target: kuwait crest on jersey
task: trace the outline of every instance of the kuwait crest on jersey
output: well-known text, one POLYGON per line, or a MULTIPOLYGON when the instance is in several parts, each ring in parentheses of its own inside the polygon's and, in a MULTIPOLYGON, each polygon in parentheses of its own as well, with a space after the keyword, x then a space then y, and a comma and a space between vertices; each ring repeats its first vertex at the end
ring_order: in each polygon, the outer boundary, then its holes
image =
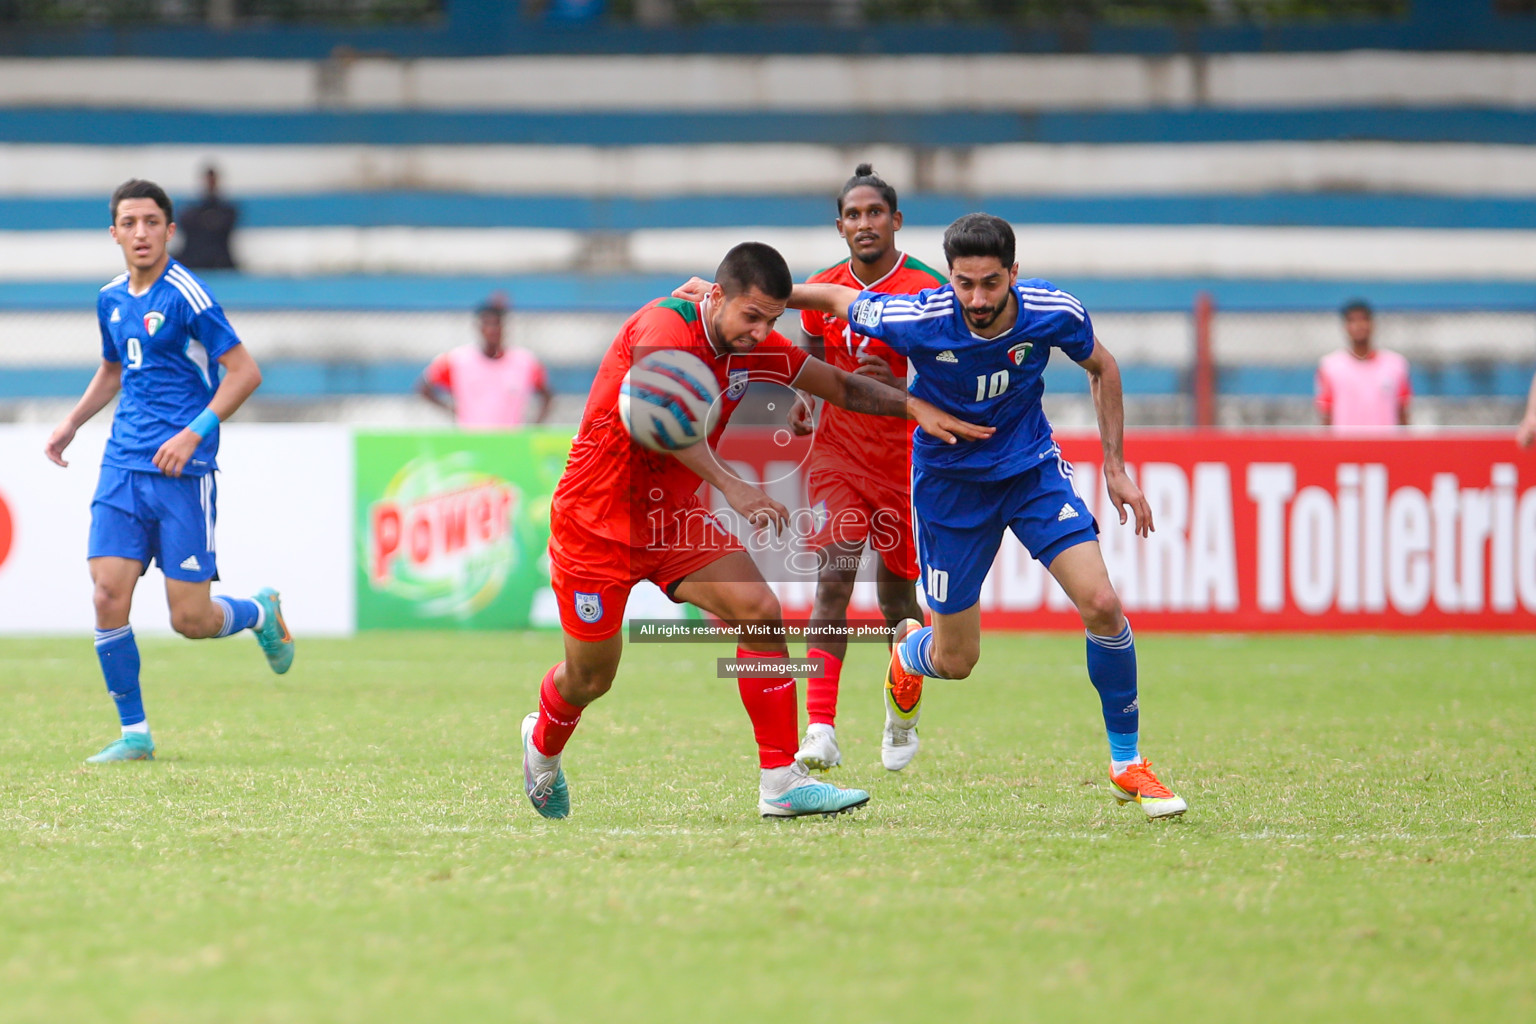
POLYGON ((1029 356, 1033 347, 1032 342, 1024 342, 1011 347, 1008 351, 1008 356, 1011 362, 1017 366, 1022 366, 1029 356))
POLYGON ((165 318, 161 312, 154 311, 144 314, 143 321, 146 330, 149 336, 153 337, 164 322, 165 318))

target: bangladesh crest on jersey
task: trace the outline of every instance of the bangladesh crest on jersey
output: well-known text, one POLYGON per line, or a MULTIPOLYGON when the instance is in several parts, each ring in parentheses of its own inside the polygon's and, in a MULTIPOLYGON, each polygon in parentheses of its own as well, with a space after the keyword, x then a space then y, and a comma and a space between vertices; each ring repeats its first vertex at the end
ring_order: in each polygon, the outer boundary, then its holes
POLYGON ((600 593, 594 593, 574 592, 574 598, 575 608, 578 616, 583 622, 594 623, 603 617, 603 608, 600 593))
POLYGON ((146 330, 149 336, 153 337, 163 324, 165 319, 162 313, 154 311, 144 314, 143 321, 146 330))

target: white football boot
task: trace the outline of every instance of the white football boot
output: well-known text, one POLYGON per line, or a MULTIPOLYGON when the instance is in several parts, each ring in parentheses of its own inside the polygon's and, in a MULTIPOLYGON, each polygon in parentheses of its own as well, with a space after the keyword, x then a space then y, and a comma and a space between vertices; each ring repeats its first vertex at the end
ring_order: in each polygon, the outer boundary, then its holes
POLYGON ((812 771, 826 771, 841 764, 841 755, 833 727, 822 723, 813 723, 808 726, 806 734, 795 756, 797 761, 812 771))
POLYGON ((899 659, 898 647, 908 634, 922 627, 922 622, 907 618, 897 627, 884 689, 885 722, 881 745, 882 766, 891 771, 899 771, 905 768, 917 754, 920 744, 917 728, 921 713, 921 705, 924 676, 906 671, 899 659))

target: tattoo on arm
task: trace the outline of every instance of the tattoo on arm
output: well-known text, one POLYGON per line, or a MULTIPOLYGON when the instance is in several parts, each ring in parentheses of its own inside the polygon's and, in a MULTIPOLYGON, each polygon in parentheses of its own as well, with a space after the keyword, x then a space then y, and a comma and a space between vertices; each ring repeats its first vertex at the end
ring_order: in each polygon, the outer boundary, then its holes
POLYGON ((850 411, 882 416, 906 418, 906 394, 864 375, 848 374, 844 378, 844 407, 850 411))

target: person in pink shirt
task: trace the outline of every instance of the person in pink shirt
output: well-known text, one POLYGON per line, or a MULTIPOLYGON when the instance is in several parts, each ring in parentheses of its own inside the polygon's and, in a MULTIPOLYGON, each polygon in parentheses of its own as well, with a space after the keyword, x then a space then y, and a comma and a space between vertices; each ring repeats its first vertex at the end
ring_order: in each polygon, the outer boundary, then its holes
POLYGON ((1407 425, 1411 389, 1408 361, 1398 353, 1376 348, 1372 345, 1373 317, 1371 307, 1362 300, 1354 300, 1343 307, 1342 314, 1349 346, 1322 357, 1315 378, 1316 403, 1323 425, 1340 429, 1407 425))
POLYGON ((507 307, 505 299, 498 294, 476 309, 480 343, 462 345, 434 358, 419 379, 416 389, 423 397, 453 414, 458 427, 469 429, 501 429, 542 422, 548 413, 552 398, 543 366, 533 354, 525 349, 504 346, 507 307), (539 401, 531 416, 530 411, 536 396, 539 401))

